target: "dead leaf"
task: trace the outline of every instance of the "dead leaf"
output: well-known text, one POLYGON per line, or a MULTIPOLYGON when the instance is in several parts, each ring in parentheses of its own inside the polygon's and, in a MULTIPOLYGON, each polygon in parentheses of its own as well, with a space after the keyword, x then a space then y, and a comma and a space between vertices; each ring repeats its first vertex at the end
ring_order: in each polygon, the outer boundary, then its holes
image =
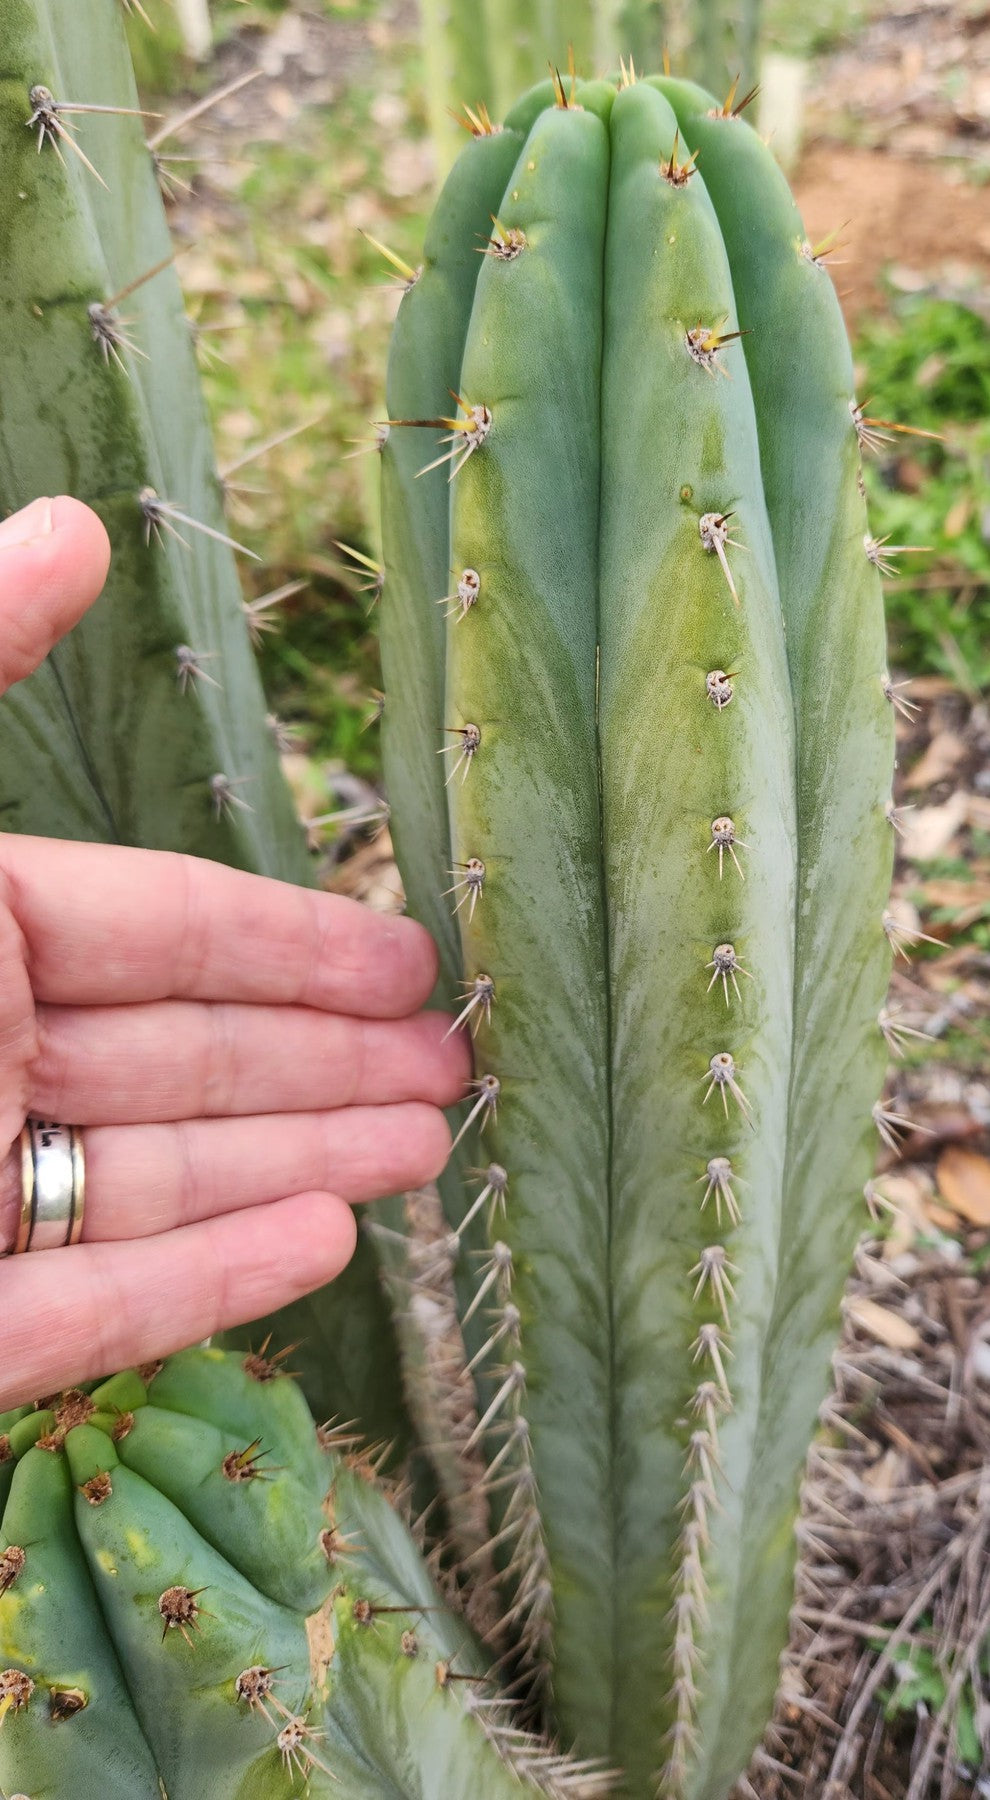
POLYGON ((938 1160, 936 1171, 939 1194, 953 1211, 971 1223, 980 1226, 990 1226, 990 1160, 978 1153, 954 1146, 945 1150, 938 1160))
POLYGON ((905 787, 916 789, 932 786, 950 776, 968 754, 965 741, 957 734, 949 730, 943 730, 935 734, 921 757, 906 777, 905 787))
POLYGON ((893 1492, 906 1484, 909 1471, 907 1460, 900 1451, 891 1447, 885 1450, 871 1466, 864 1470, 861 1477, 864 1487, 869 1490, 874 1500, 881 1503, 889 1499, 893 1492))
POLYGON ((967 908, 978 903, 984 904, 990 901, 990 882, 983 882, 947 878, 941 879, 925 880, 920 890, 926 907, 967 908))
POLYGON ((932 1191, 932 1184, 926 1170, 914 1168, 899 1170, 893 1170, 883 1175, 877 1185, 881 1194, 893 1208, 892 1223, 884 1240, 881 1252, 884 1262, 893 1262, 902 1254, 912 1249, 917 1238, 926 1228, 926 1203, 932 1191))
POLYGON ((845 1311, 873 1339, 892 1349, 907 1351, 917 1349, 922 1341, 920 1334, 914 1326, 900 1315, 863 1296, 852 1296, 846 1303, 845 1311))
POLYGON ((926 1208, 926 1216, 928 1223, 944 1234, 949 1235, 957 1235, 959 1230, 959 1217, 947 1207, 931 1202, 926 1208))
POLYGON ((946 879, 926 882, 921 890, 926 910, 935 907, 944 907, 952 910, 951 928, 953 932, 963 931, 990 911, 990 883, 977 881, 963 881, 946 879))
POLYGON ((922 808, 913 813, 903 832, 901 847, 906 858, 915 861, 931 860, 945 853, 957 832, 969 819, 969 796, 959 790, 941 805, 922 808))

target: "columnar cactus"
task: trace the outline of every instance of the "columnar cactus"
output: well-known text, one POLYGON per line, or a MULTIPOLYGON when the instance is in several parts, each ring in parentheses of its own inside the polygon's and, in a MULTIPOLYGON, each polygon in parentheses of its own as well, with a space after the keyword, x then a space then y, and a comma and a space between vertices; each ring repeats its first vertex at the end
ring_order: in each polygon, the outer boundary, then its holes
POLYGON ((868 439, 836 297, 771 156, 734 107, 683 83, 548 83, 466 147, 438 203, 420 277, 401 300, 388 374, 389 435, 383 451, 386 770, 409 903, 443 943, 448 997, 476 1039, 476 1082, 456 1161, 443 1183, 497 1558, 515 1642, 565 1738, 625 1769, 628 1795, 723 1800, 768 1715, 791 1595, 797 1483, 821 1398, 872 1153, 870 1104, 883 1081, 884 1045, 877 1021, 890 966, 883 908, 891 870, 892 717, 875 542, 868 535, 858 458, 868 439))
POLYGON ((178 848, 303 881, 307 870, 304 843, 279 766, 250 645, 195 360, 151 154, 145 144, 118 0, 97 0, 84 7, 58 0, 11 0, 4 15, 4 59, 0 82, 0 339, 4 350, 0 412, 0 510, 11 511, 40 493, 71 492, 95 505, 113 538, 113 567, 103 599, 38 673, 7 696, 1 708, 0 813, 6 829, 178 848))
POLYGON ((612 1780, 592 1764, 574 1761, 520 1727, 516 1709, 498 1690, 489 1661, 461 1619, 443 1604, 408 1532, 360 1454, 336 1459, 328 1503, 331 1523, 326 1541, 335 1569, 332 1629, 334 1653, 329 1673, 330 1696, 324 1712, 325 1753, 348 1800, 382 1800, 383 1794, 400 1794, 412 1800, 487 1800, 596 1800, 612 1791, 612 1780))

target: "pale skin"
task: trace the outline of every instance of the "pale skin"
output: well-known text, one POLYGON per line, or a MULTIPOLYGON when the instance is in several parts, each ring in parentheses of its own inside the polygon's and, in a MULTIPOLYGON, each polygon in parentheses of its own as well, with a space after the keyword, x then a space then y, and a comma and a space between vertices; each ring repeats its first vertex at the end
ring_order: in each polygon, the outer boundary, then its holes
MULTIPOLYGON (((382 917, 340 897, 300 889, 188 857, 137 849, 0 836, 0 1254, 15 1240, 21 1201, 19 1135, 27 1114, 83 1127, 87 1194, 82 1242, 75 1247, 21 1253, 0 1259, 0 1411, 59 1388, 161 1355, 287 1303, 340 1274, 357 1241, 352 1203, 423 1184, 440 1173, 451 1139, 441 1109, 463 1096, 471 1067, 463 1032, 443 1041, 450 1019, 422 1010, 436 979, 436 953, 429 935, 411 919, 382 917)), ((88 508, 65 497, 40 501, 0 524, 0 692, 27 675, 99 595, 111 554, 102 524, 88 508)))

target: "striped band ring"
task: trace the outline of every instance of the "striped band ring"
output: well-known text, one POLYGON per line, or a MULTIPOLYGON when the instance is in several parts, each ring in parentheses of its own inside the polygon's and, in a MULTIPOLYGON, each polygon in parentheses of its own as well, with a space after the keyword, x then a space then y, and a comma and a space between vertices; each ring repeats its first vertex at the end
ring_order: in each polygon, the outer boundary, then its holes
POLYGON ((27 1120, 20 1136, 21 1160, 21 1212, 14 1253, 63 1247, 78 1243, 82 1230, 85 1194, 85 1172, 81 1134, 75 1127, 31 1118, 27 1120))

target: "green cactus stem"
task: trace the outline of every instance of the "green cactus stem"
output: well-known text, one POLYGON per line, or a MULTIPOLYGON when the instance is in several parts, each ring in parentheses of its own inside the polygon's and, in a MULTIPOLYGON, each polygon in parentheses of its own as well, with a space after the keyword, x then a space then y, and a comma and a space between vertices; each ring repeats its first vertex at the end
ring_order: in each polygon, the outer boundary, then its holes
POLYGON ((5 1421, 15 1473, 0 1522, 0 1786, 9 1794, 70 1793, 87 1800, 280 1800, 298 1796, 431 1800, 440 1791, 454 1800, 583 1796, 593 1775, 522 1731, 493 1690, 486 1659, 466 1626, 444 1603, 410 1534, 346 1432, 317 1432, 296 1385, 271 1361, 209 1349, 183 1352, 164 1362, 52 1398, 48 1407, 5 1421))
POLYGON ((298 1793, 300 1773, 308 1776, 310 1794, 332 1794, 312 1713, 322 1700, 321 1674, 311 1655, 306 1621, 325 1605, 333 1579, 324 1544, 326 1471, 307 1408, 295 1386, 269 1366, 202 1349, 54 1400, 48 1410, 23 1417, 10 1433, 17 1461, 0 1528, 0 1657, 9 1709, 0 1736, 0 1784, 7 1793, 71 1792, 82 1800, 159 1800, 205 1800, 205 1795, 257 1800, 298 1793), (293 1721, 291 1756, 281 1741, 293 1721))
POLYGON ((253 660, 195 363, 195 353, 129 64, 118 0, 98 0, 84 8, 58 0, 12 0, 6 11, 0 90, 0 324, 4 349, 0 426, 0 511, 11 511, 40 493, 69 492, 88 501, 102 517, 114 543, 112 571, 102 600, 38 671, 0 704, 0 816, 6 829, 181 849, 298 881, 308 876, 304 844, 265 721, 265 702, 253 660))
MULTIPOLYGON (((255 663, 200 383, 152 154, 145 139, 118 0, 10 0, 4 7, 0 105, 0 517, 40 494, 67 492, 93 506, 109 530, 113 554, 109 581, 98 603, 34 675, 0 700, 0 825, 4 830, 183 851, 298 883, 312 879, 304 839, 281 768, 255 663)), ((401 1452, 408 1441, 393 1332, 370 1248, 362 1237, 353 1264, 330 1289, 301 1303, 298 1316, 267 1322, 278 1348, 307 1333, 306 1389, 317 1413, 342 1403, 401 1452), (374 1364, 355 1349, 375 1344, 374 1364)), ((257 1347, 265 1332, 253 1327, 242 1338, 257 1347)))
POLYGON ((884 1046, 877 1020, 890 965, 882 914, 893 860, 888 812, 893 745, 878 572, 868 551, 850 356, 829 275, 810 257, 788 188, 738 106, 669 80, 622 84, 551 82, 505 122, 518 158, 495 205, 475 143, 442 196, 421 279, 401 302, 389 372, 390 435, 384 449, 386 772, 417 841, 396 840, 412 911, 431 920, 453 867, 464 1028, 475 1031, 476 1083, 456 1162, 441 1187, 458 1253, 455 1278, 491 1511, 490 1548, 503 1568, 511 1639, 565 1738, 623 1768, 630 1799, 724 1800, 768 1717, 791 1594, 798 1479, 823 1394, 872 1151, 870 1106, 883 1078, 884 1046), (494 224, 469 291, 454 283, 468 246, 450 228, 472 185, 494 224))
MULTIPOLYGON (((517 1800, 544 1794, 550 1800, 598 1800, 612 1791, 612 1779, 595 1763, 579 1763, 522 1728, 515 1706, 499 1690, 486 1657, 461 1618, 445 1606, 393 1501, 372 1479, 364 1456, 346 1452, 334 1458, 329 1502, 331 1555, 336 1579, 333 1601, 334 1658, 330 1673, 331 1695, 324 1712, 327 1752, 350 1800, 380 1800, 384 1794, 410 1800, 477 1800, 517 1800)), ((334 1433, 323 1438, 332 1456, 334 1433)))

